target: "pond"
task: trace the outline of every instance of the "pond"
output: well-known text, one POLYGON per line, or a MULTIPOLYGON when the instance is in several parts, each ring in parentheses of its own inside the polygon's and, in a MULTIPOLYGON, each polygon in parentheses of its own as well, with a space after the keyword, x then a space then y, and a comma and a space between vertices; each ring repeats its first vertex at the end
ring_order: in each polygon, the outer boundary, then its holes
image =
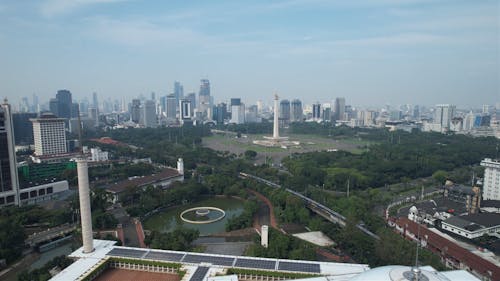
POLYGON ((227 198, 218 197, 206 199, 192 204, 187 204, 163 211, 153 215, 147 219, 143 223, 145 230, 155 230, 163 232, 168 232, 173 230, 177 227, 184 227, 198 230, 201 236, 204 236, 225 231, 225 225, 228 219, 235 216, 239 216, 243 211, 243 202, 244 201, 232 198, 227 198), (182 221, 179 214, 188 209, 201 206, 214 207, 224 210, 225 214, 224 218, 215 222, 207 224, 194 224, 182 221))

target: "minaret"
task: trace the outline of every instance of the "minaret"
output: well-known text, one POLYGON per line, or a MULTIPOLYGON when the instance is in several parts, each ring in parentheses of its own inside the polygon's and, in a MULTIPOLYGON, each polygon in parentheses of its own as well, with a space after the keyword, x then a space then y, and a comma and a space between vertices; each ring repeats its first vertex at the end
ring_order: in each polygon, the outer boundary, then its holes
POLYGON ((275 94, 274 103, 274 118, 273 135, 273 139, 278 140, 279 138, 279 116, 279 98, 277 94, 275 94))
POLYGON ((77 164, 78 183, 80 207, 81 221, 82 230, 83 250, 84 253, 89 253, 94 251, 93 242, 92 222, 90 201, 89 186, 88 169, 87 160, 82 157, 76 160, 77 164))
POLYGON ((177 170, 179 174, 184 175, 184 168, 183 159, 181 158, 179 158, 177 162, 177 170))

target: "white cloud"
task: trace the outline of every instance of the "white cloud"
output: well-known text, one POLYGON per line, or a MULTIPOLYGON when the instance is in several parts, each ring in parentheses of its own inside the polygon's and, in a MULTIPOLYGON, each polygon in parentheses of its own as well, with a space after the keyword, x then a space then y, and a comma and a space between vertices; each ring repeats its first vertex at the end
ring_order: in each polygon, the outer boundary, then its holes
POLYGON ((92 5, 99 4, 105 4, 110 3, 121 2, 124 0, 47 0, 40 5, 40 13, 45 17, 49 18, 58 15, 69 13, 81 8, 92 5))
POLYGON ((202 44, 206 41, 211 40, 210 38, 194 31, 188 28, 179 28, 160 25, 147 20, 141 19, 128 20, 124 21, 100 17, 95 18, 90 18, 86 20, 90 29, 86 32, 93 36, 98 37, 99 39, 108 41, 119 44, 130 46, 157 46, 161 47, 170 46, 179 46, 189 44, 202 44))

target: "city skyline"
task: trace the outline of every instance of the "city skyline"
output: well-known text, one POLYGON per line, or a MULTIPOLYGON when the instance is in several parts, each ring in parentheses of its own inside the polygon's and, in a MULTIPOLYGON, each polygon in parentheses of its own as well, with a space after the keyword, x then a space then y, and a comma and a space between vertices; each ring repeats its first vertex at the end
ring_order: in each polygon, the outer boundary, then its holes
POLYGON ((48 100, 60 89, 69 89, 77 100, 86 97, 90 100, 93 92, 98 92, 100 100, 119 96, 129 100, 142 94, 147 97, 152 91, 163 97, 173 92, 174 81, 181 81, 185 93, 198 92, 200 79, 210 79, 211 94, 219 102, 235 97, 253 103, 260 99, 265 101, 275 92, 287 99, 300 98, 304 103, 331 102, 337 97, 345 97, 349 104, 361 106, 376 106, 404 104, 419 104, 430 105, 444 103, 456 104, 460 108, 479 107, 483 104, 495 104, 500 100, 499 21, 498 2, 444 1, 438 3, 424 0, 393 1, 381 0, 359 3, 347 3, 332 1, 293 1, 240 3, 218 2, 187 4, 179 1, 153 5, 142 1, 92 0, 71 2, 63 1, 7 1, 0 4, 0 51, 5 54, 0 72, 0 94, 16 105, 23 96, 36 94, 43 100, 48 100))

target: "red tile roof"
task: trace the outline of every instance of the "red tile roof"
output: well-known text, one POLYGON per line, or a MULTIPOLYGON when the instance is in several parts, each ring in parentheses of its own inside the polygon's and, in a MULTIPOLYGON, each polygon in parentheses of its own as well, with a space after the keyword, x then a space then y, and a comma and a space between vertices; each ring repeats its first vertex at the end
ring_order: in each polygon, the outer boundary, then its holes
MULTIPOLYGON (((457 260, 466 265, 470 268, 484 276, 490 276, 491 280, 500 280, 500 268, 491 262, 475 254, 474 254, 455 243, 431 231, 421 224, 420 229, 420 236, 423 240, 427 236, 427 244, 433 247, 430 248, 438 249, 433 252, 442 251, 438 254, 444 254, 445 256, 449 256, 457 260)), ((399 226, 416 235, 418 234, 418 224, 404 217, 397 219, 396 222, 399 226)))

